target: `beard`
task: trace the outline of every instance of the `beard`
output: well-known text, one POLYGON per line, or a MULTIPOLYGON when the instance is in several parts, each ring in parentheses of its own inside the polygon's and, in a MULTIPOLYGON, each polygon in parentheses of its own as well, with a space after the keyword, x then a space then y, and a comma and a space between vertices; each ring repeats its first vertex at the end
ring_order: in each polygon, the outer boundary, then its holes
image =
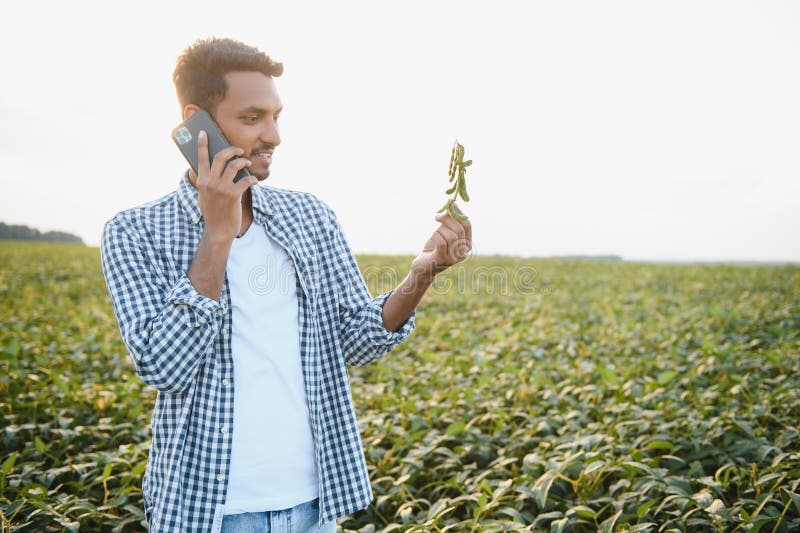
POLYGON ((257 182, 262 182, 267 179, 270 174, 270 169, 267 168, 265 171, 256 173, 257 172, 250 172, 251 175, 255 177, 259 181, 257 182))

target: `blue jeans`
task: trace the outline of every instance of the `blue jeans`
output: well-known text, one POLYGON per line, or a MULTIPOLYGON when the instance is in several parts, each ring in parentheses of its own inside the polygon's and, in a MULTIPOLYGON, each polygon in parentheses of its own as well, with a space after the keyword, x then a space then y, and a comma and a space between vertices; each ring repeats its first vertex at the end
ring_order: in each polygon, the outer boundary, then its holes
POLYGON ((333 533, 337 529, 334 521, 324 523, 321 528, 317 527, 319 515, 319 506, 318 499, 315 500, 300 504, 292 508, 283 510, 245 513, 229 515, 224 515, 221 529, 221 533, 333 533))

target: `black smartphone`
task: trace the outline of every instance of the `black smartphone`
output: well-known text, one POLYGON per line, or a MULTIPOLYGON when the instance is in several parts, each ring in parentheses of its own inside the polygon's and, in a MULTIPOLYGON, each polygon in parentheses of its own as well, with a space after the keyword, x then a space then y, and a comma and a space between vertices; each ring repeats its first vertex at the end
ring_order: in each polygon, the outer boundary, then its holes
MULTIPOLYGON (((172 130, 171 136, 193 170, 198 174, 198 156, 197 135, 202 130, 206 132, 208 142, 209 158, 209 163, 213 162, 214 156, 220 151, 230 146, 218 127, 211 117, 209 113, 204 110, 200 109, 172 130)), ((237 172, 233 180, 234 184, 250 174, 245 167, 237 172)))

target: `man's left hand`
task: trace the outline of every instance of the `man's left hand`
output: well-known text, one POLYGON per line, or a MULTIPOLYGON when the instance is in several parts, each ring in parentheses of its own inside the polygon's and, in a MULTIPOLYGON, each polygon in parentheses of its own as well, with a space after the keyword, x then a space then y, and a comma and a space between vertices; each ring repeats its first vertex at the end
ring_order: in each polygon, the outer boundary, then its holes
MULTIPOLYGON (((431 281, 434 276, 451 266, 464 260, 472 249, 472 228, 469 220, 458 221, 447 212, 437 214, 435 218, 440 224, 424 245, 422 252, 413 260, 411 268, 413 272, 422 276, 429 277, 431 281)), ((460 214, 464 214, 454 203, 454 210, 460 214)))

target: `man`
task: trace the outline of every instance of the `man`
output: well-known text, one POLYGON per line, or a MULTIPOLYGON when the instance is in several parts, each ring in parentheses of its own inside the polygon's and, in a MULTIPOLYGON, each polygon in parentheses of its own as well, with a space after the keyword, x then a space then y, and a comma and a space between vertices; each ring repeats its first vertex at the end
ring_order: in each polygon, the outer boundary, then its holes
POLYGON ((188 170, 176 191, 153 202, 116 214, 105 226, 101 247, 104 274, 123 338, 140 378, 158 389, 152 420, 152 444, 142 486, 149 529, 160 532, 241 531, 334 531, 335 519, 368 506, 372 496, 347 378, 346 364, 361 365, 373 362, 407 337, 413 329, 416 306, 437 273, 464 259, 471 248, 471 226, 446 214, 435 216, 439 224, 411 265, 410 272, 397 288, 372 299, 333 211, 311 194, 256 185, 268 177, 274 151, 281 141, 277 122, 282 106, 274 81, 284 68, 257 49, 229 39, 207 39, 188 47, 177 61, 174 78, 184 120, 199 109, 207 109, 231 145, 209 161, 206 135, 198 138, 198 173, 188 170), (251 175, 234 183, 236 172, 245 166, 251 175))

